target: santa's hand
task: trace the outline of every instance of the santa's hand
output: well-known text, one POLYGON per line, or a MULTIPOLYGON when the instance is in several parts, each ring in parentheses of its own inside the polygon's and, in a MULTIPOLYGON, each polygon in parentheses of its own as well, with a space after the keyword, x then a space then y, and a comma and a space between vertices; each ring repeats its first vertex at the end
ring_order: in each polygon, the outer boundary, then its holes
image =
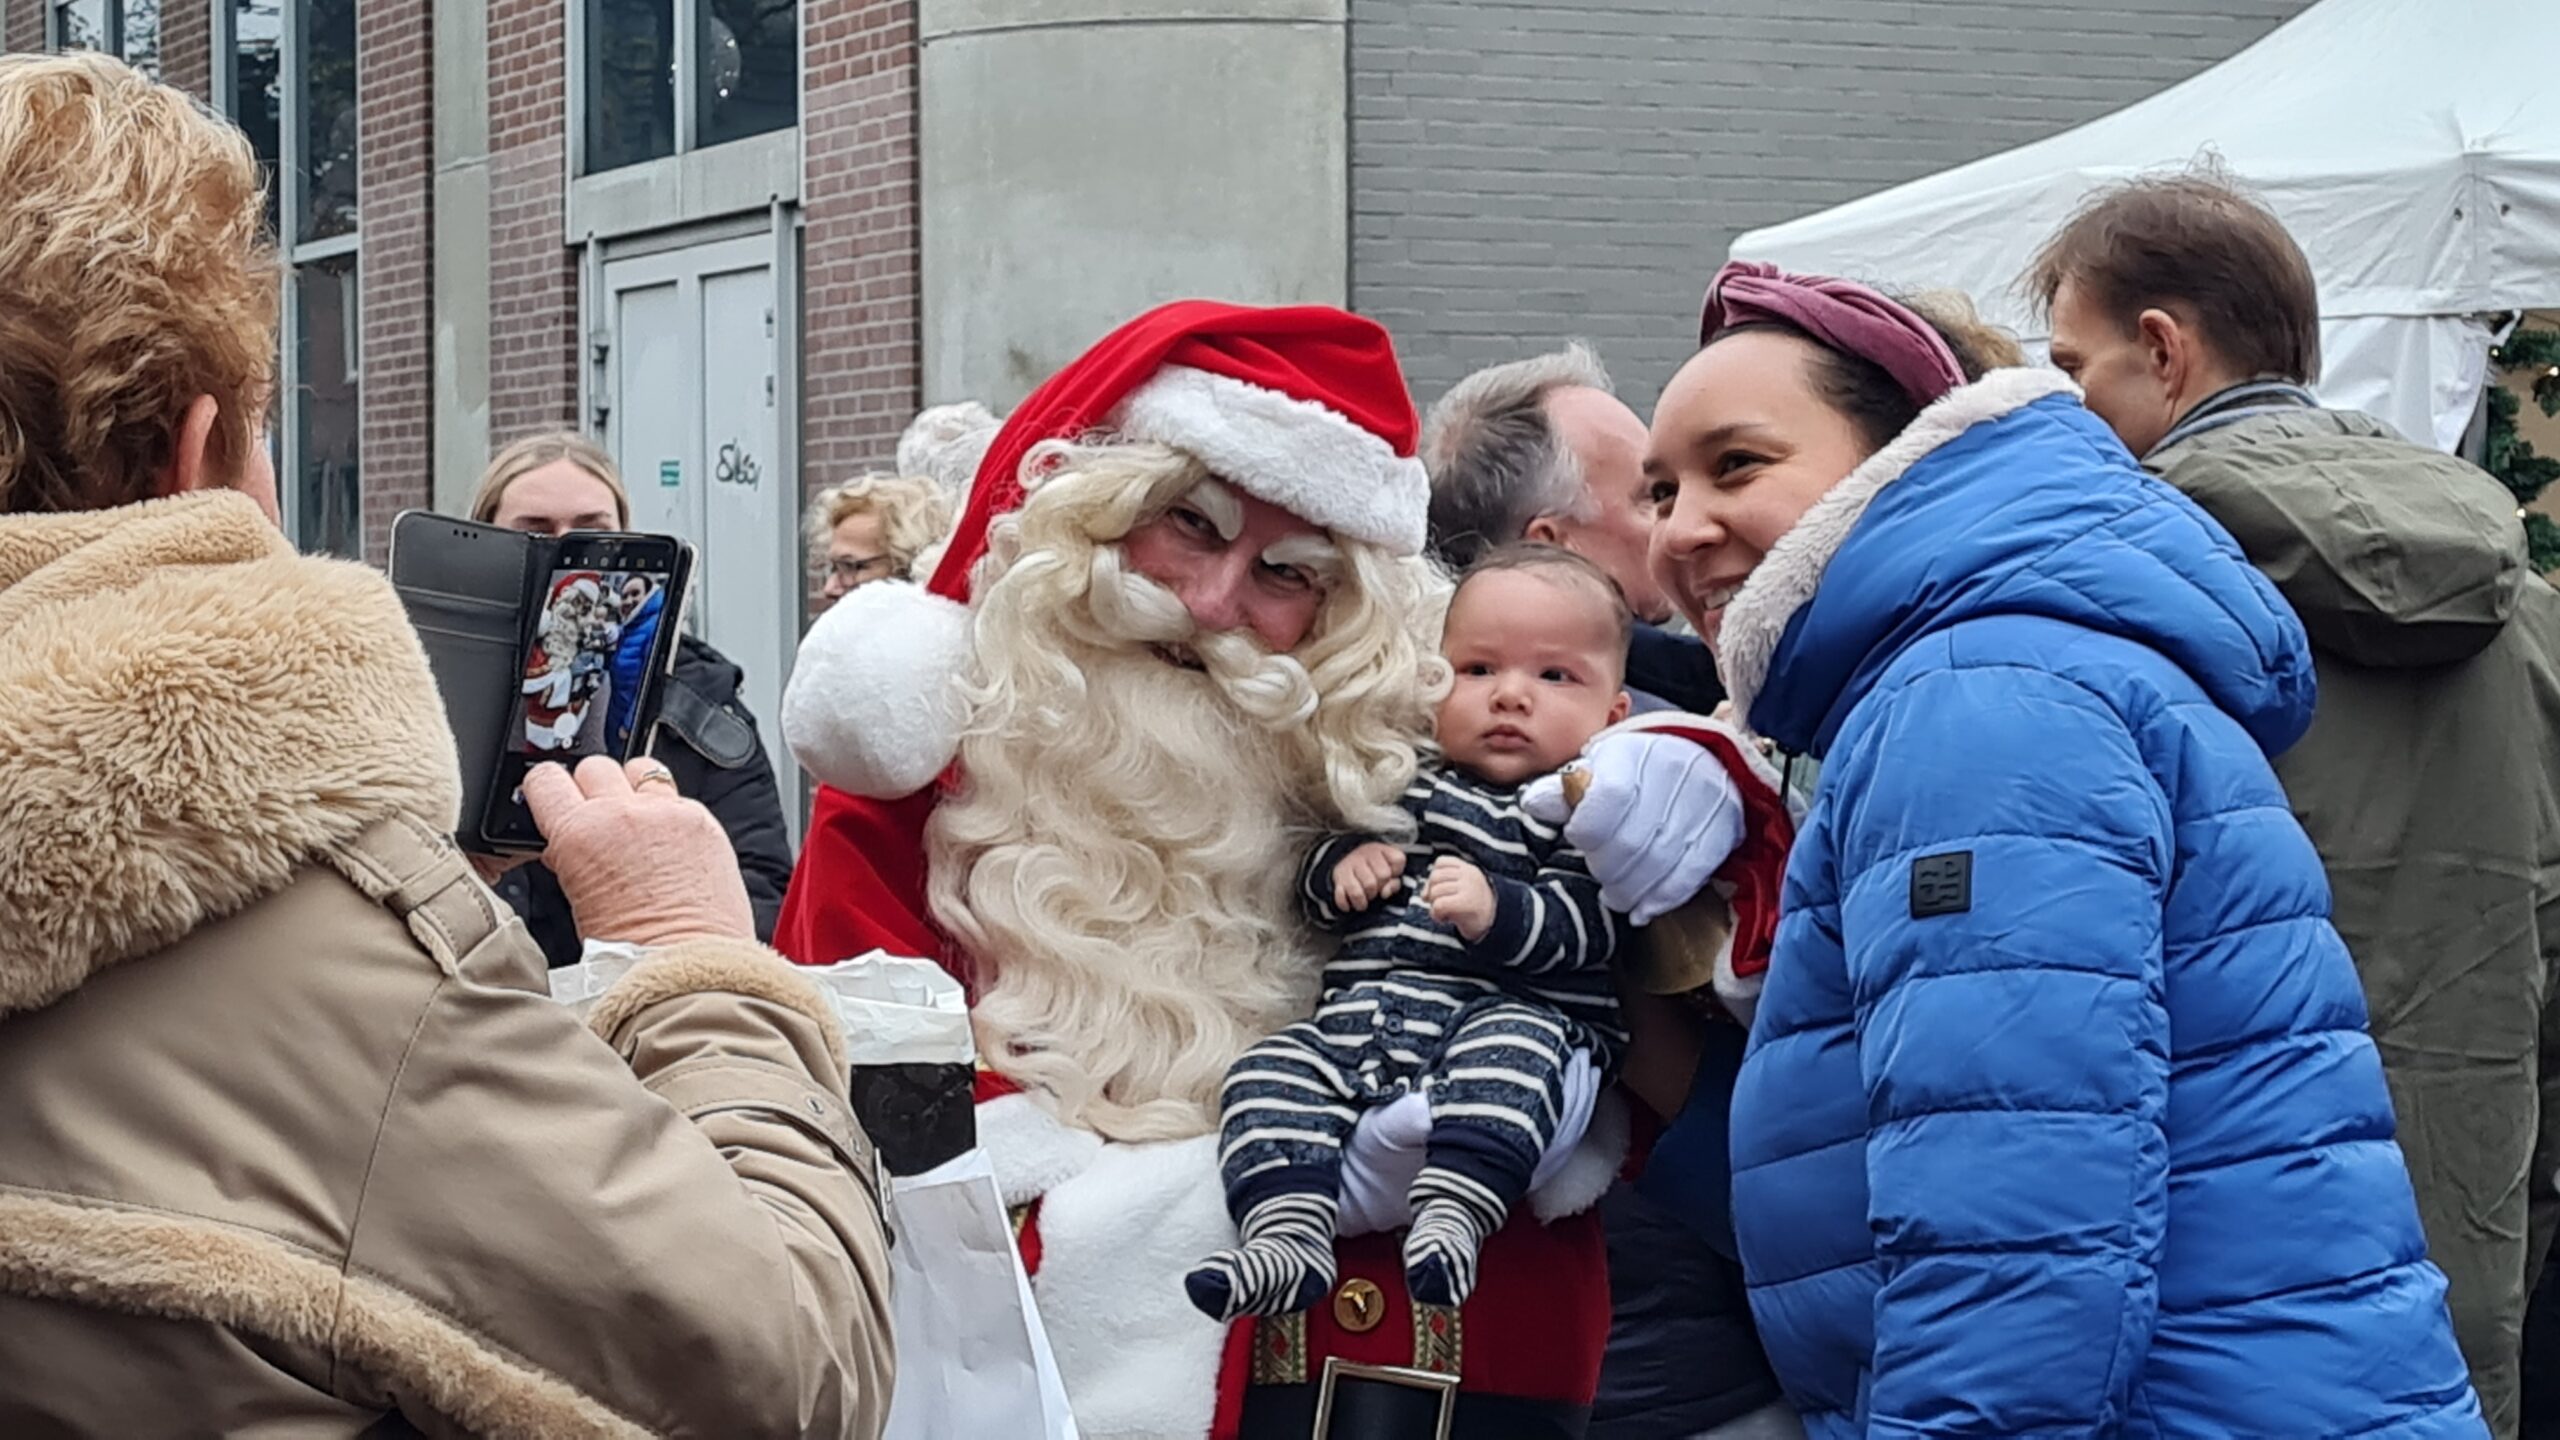
POLYGON ((1466 941, 1478 941, 1492 928, 1497 902, 1487 877, 1479 867, 1456 857, 1443 856, 1434 861, 1421 894, 1433 920, 1453 926, 1466 941))
MULTIPOLYGON (((1345 1150, 1340 1183, 1341 1206, 1336 1233, 1348 1237, 1397 1229, 1411 1223, 1410 1188, 1423 1167, 1430 1126, 1428 1098, 1416 1091, 1361 1115, 1345 1150)), ((1537 1191, 1570 1157, 1587 1130, 1600 1089, 1600 1076, 1587 1051, 1577 1050, 1568 1057, 1563 1076, 1559 1128, 1535 1167, 1530 1188, 1537 1191)))
POLYGON ((582 937, 649 947, 706 937, 755 938, 753 915, 731 843, 707 808, 680 795, 665 764, 646 757, 622 764, 598 755, 581 762, 573 773, 552 762, 533 767, 522 782, 525 802, 547 845, 542 857, 558 879, 582 937))
POLYGON ((1402 874, 1406 858, 1401 849, 1393 844, 1372 841, 1361 845, 1336 865, 1334 872, 1334 908, 1345 913, 1363 911, 1380 898, 1393 892, 1402 874))
POLYGON ((1593 742, 1582 763, 1591 778, 1586 795, 1565 814, 1560 781, 1550 776, 1523 799, 1545 823, 1562 823, 1566 840, 1582 852, 1608 907, 1626 914, 1639 927, 1692 900, 1743 839, 1744 817, 1740 793, 1721 760, 1706 747, 1688 739, 1639 731, 1604 735, 1593 742))

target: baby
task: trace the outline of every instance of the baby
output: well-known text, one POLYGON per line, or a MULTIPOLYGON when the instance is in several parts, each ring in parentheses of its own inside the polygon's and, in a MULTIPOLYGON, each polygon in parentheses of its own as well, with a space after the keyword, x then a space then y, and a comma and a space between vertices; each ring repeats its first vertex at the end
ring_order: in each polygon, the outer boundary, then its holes
POLYGON ((1311 919, 1345 937, 1325 976, 1318 1014, 1251 1048, 1231 1069, 1223 1093, 1221 1177, 1243 1244, 1214 1256, 1185 1278, 1192 1303, 1217 1320, 1308 1309, 1332 1287, 1342 1148, 1361 1112, 1422 1088, 1433 1114, 1424 1167, 1409 1192, 1415 1215, 1402 1252, 1415 1301, 1453 1307, 1473 1288, 1478 1250, 1523 1194, 1559 1123, 1565 1058, 1582 1048, 1606 1071, 1624 1042, 1609 968, 1624 922, 1605 910, 1582 857, 1520 807, 1522 785, 1575 759, 1594 734, 1625 717, 1630 702, 1622 687, 1632 616, 1609 577, 1583 558, 1552 546, 1520 545, 1496 550, 1467 571, 1450 603, 1441 646, 1455 676, 1435 721, 1441 761, 1425 765, 1401 801, 1418 823, 1417 839, 1403 846, 1365 835, 1334 835, 1315 848, 1300 871, 1300 899, 1311 919))

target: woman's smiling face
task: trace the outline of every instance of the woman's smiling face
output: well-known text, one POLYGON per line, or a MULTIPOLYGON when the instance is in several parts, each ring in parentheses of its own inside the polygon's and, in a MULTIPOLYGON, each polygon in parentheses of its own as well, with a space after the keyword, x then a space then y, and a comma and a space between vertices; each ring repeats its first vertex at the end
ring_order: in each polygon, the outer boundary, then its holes
POLYGON ((1649 557, 1654 577, 1711 647, 1718 636, 1724 610, 1770 549, 1808 510, 1873 452, 1856 424, 1824 398, 1816 375, 1824 354, 1811 341, 1777 331, 1742 331, 1716 340, 1686 363, 1665 389, 1655 411, 1645 466, 1659 514, 1649 557))

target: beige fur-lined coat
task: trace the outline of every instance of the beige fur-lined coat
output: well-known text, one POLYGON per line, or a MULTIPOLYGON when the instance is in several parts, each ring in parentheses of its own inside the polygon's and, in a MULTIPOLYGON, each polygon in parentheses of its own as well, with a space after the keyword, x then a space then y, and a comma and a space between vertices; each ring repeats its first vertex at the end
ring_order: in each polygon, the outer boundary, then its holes
POLYGON ((420 650, 385 582, 357 566, 295 557, 245 498, 211 494, 86 514, 0 517, 0 1435, 870 1436, 881 1427, 890 1387, 886 1243, 869 1189, 870 1152, 844 1103, 841 1041, 816 994, 759 946, 704 941, 652 959, 596 1005, 589 1030, 546 996, 538 951, 445 844, 457 806, 453 751, 420 650))

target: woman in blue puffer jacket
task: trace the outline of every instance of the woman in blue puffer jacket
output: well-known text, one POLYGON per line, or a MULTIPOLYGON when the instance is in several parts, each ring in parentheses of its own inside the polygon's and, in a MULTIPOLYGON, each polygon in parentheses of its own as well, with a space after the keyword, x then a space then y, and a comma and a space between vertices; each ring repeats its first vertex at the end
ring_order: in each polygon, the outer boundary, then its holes
POLYGON ((2295 618, 2211 519, 2136 465, 2059 374, 1965 363, 1972 342, 1861 286, 1730 266, 1710 292, 1702 348, 1661 397, 1648 461, 1662 509, 1655 570, 1717 652, 1740 717, 1781 746, 1822 760, 1821 784, 1788 867, 1781 928, 1732 1110, 1733 1206, 1752 1302, 1769 1355, 1814 1436, 2474 1436, 2485 1433, 2420 1229, 2357 979, 2327 916, 2323 873, 2267 763, 2304 731, 2315 699, 2308 644, 2295 618))

